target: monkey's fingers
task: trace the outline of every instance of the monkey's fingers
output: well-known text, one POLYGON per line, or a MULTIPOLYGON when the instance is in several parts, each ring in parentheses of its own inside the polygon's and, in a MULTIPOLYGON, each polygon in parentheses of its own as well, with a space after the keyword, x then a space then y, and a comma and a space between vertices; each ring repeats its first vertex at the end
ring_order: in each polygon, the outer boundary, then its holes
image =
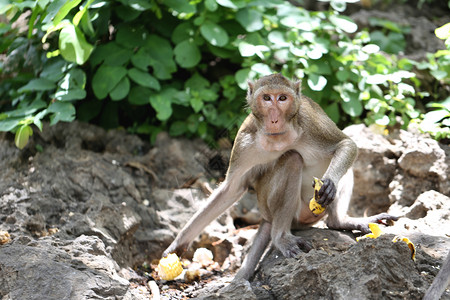
POLYGON ((323 184, 318 194, 319 194, 319 198, 317 202, 321 205, 325 206, 330 204, 335 198, 336 196, 337 190, 335 185, 331 179, 323 179, 323 184))

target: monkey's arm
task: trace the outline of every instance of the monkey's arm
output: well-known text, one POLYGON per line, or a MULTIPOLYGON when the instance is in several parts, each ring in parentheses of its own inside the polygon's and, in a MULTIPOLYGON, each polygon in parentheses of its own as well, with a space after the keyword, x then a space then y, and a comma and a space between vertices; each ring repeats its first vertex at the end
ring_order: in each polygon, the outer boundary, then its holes
POLYGON ((227 176, 227 178, 209 197, 205 206, 196 213, 188 222, 179 233, 176 238, 164 252, 163 257, 174 252, 180 255, 188 248, 190 244, 201 232, 206 226, 219 216, 235 202, 239 200, 245 192, 246 188, 242 183, 242 178, 227 176))
POLYGON ((336 188, 340 180, 349 169, 352 165, 357 155, 357 147, 355 143, 349 138, 341 133, 340 134, 344 137, 333 147, 334 149, 330 164, 323 176, 324 183, 319 193, 320 198, 319 203, 324 205, 328 205, 329 203, 333 201, 336 195, 336 188))

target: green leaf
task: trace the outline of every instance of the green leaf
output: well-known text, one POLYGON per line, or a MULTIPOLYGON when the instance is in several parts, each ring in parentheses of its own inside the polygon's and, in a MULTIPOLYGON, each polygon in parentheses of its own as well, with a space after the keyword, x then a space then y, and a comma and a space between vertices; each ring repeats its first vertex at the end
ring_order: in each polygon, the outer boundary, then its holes
POLYGON ((78 6, 81 1, 82 0, 68 0, 70 1, 65 1, 64 5, 59 9, 55 16, 53 20, 53 24, 56 25, 60 23, 74 7, 78 6))
POLYGON ((220 5, 224 7, 232 8, 233 9, 237 9, 242 8, 246 6, 246 1, 244 0, 216 0, 216 2, 220 5))
POLYGON ((187 89, 191 90, 195 90, 197 91, 206 88, 210 86, 210 82, 199 74, 200 73, 196 72, 185 82, 184 87, 187 89))
POLYGON ((154 93, 150 89, 140 86, 136 86, 132 87, 128 96, 128 102, 134 105, 145 105, 149 104, 150 100, 150 96, 154 93))
POLYGON ((435 30, 435 35, 440 39, 446 39, 450 38, 450 23, 448 23, 436 29, 435 30))
POLYGON ((195 33, 195 30, 191 23, 187 22, 182 22, 173 30, 171 38, 174 43, 177 44, 181 43, 183 41, 194 37, 195 33))
POLYGON ((141 27, 134 26, 130 26, 125 23, 121 23, 118 27, 116 37, 116 42, 120 45, 124 47, 133 49, 137 47, 143 46, 145 43, 145 39, 149 33, 141 27))
POLYGON ((248 80, 249 74, 251 71, 250 69, 246 68, 240 70, 235 73, 235 78, 236 82, 241 89, 246 90, 248 86, 248 80))
POLYGON ((166 121, 172 114, 172 109, 171 104, 170 95, 168 95, 166 91, 162 91, 161 93, 156 94, 152 94, 150 97, 150 101, 151 105, 155 110, 157 113, 156 117, 161 121, 166 121))
POLYGON ((33 131, 31 127, 27 125, 24 125, 19 128, 15 135, 15 144, 19 149, 23 149, 26 145, 28 142, 29 138, 33 133, 33 131))
POLYGON ((196 6, 192 4, 191 3, 190 1, 182 0, 164 0, 164 4, 168 7, 179 13, 192 14, 196 12, 196 6))
POLYGON ((316 91, 321 91, 325 87, 327 83, 327 79, 323 76, 314 74, 310 74, 308 77, 307 83, 311 90, 316 91))
POLYGON ((113 66, 123 66, 127 64, 133 54, 133 49, 127 49, 119 45, 115 42, 109 42, 109 43, 96 47, 92 54, 90 61, 91 66, 95 66, 103 62, 108 65, 113 66))
POLYGON ((229 39, 228 34, 222 27, 217 24, 210 21, 205 21, 200 27, 200 31, 202 35, 208 42, 214 46, 222 47, 226 45, 227 44, 229 39))
POLYGON ((441 121, 442 119, 450 117, 450 113, 448 111, 444 110, 435 110, 437 111, 432 111, 425 114, 424 117, 424 121, 433 123, 437 123, 441 121))
POLYGON ((185 133, 187 129, 187 125, 186 122, 182 121, 176 121, 170 126, 169 130, 169 134, 172 136, 179 136, 185 133))
POLYGON ((47 79, 41 78, 36 78, 38 79, 33 79, 30 81, 24 86, 18 89, 19 94, 20 93, 36 91, 44 91, 51 90, 56 88, 56 84, 54 82, 47 79))
POLYGON ((175 58, 176 61, 181 67, 186 68, 191 68, 195 66, 199 63, 201 59, 201 55, 200 51, 193 41, 187 40, 186 40, 176 45, 174 50, 175 58))
POLYGON ((84 35, 79 28, 76 27, 72 24, 64 26, 61 31, 59 37, 59 48, 64 59, 70 62, 74 62, 80 65, 84 64, 88 59, 94 47, 86 41, 84 35))
POLYGON ((133 8, 134 7, 123 5, 119 5, 115 7, 115 12, 119 17, 120 18, 125 21, 132 21, 136 19, 141 13, 142 12, 138 10, 133 8))
POLYGON ((257 31, 263 28, 264 26, 262 19, 262 14, 258 11, 253 9, 245 8, 243 9, 238 11, 236 15, 237 20, 248 32, 252 32, 257 31))
POLYGON ((203 108, 204 104, 201 98, 193 97, 190 100, 190 102, 191 106, 196 113, 197 113, 203 108))
POLYGON ((117 85, 110 93, 110 96, 111 100, 116 101, 124 99, 129 93, 130 91, 130 82, 128 78, 127 77, 123 77, 122 79, 117 85))
POLYGON ((111 92, 127 73, 127 71, 124 67, 110 66, 102 64, 95 73, 92 80, 92 86, 95 96, 99 99, 104 99, 111 92))
POLYGON ((341 12, 345 11, 346 7, 346 1, 344 0, 331 0, 330 3, 331 7, 335 10, 339 12, 341 12))
POLYGON ((358 27, 349 17, 341 15, 331 15, 329 18, 332 23, 338 28, 345 32, 350 33, 355 33, 358 28, 358 27))
POLYGON ((173 59, 173 54, 174 52, 170 43, 167 39, 162 38, 156 35, 150 35, 147 39, 146 43, 144 48, 146 52, 150 57, 150 64, 153 68, 153 72, 154 76, 160 79, 171 79, 171 74, 177 70, 176 64, 173 59))
POLYGON ((0 131, 5 131, 5 132, 13 130, 13 129, 19 125, 20 121, 24 118, 20 117, 15 117, 17 118, 9 118, 2 120, 0 120, 0 131))
POLYGON ((153 60, 147 51, 143 48, 141 48, 131 57, 131 61, 134 67, 138 68, 144 71, 147 71, 149 66, 151 65, 153 60))
POLYGON ((60 121, 71 122, 75 119, 75 108, 72 103, 68 102, 55 101, 47 109, 48 114, 49 113, 53 113, 53 114, 50 118, 51 120, 50 125, 54 125, 60 121))
POLYGON ((348 102, 344 102, 346 101, 341 102, 341 106, 345 113, 351 116, 352 117, 356 117, 361 115, 363 110, 363 109, 362 105, 357 96, 351 96, 349 101, 348 102))
POLYGON ((340 118, 340 113, 338 104, 335 102, 331 103, 333 104, 327 106, 324 110, 329 117, 336 123, 339 122, 340 118))
POLYGON ((86 82, 86 75, 82 69, 76 68, 72 68, 64 77, 58 84, 58 89, 55 95, 55 99, 62 101, 80 100, 85 98, 86 96, 85 86, 86 82))
POLYGON ((214 0, 205 0, 205 5, 206 9, 212 12, 216 11, 218 7, 218 5, 216 1, 214 0))
POLYGON ((54 82, 60 80, 64 75, 65 70, 66 72, 67 62, 65 61, 60 57, 50 59, 45 63, 41 73, 40 74, 40 78, 44 78, 54 82))
POLYGON ((159 81, 152 76, 150 74, 136 68, 131 68, 133 69, 128 70, 128 75, 133 81, 142 86, 154 89, 155 90, 159 91, 161 88, 159 81))

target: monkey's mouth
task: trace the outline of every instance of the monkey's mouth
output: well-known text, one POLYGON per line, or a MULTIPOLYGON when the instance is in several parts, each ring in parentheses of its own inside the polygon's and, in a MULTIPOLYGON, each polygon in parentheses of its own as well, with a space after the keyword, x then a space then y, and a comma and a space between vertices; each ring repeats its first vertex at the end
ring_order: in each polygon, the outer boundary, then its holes
POLYGON ((277 136, 282 135, 286 133, 286 131, 282 131, 284 132, 270 133, 266 132, 265 135, 272 136, 277 136))

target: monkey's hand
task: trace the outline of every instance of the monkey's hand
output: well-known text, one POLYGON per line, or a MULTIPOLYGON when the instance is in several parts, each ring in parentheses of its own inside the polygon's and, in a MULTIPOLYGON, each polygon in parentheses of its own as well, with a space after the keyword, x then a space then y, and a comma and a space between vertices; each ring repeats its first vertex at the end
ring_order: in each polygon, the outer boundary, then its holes
POLYGON ((169 254, 174 253, 178 255, 180 257, 187 249, 187 245, 178 245, 177 241, 176 240, 171 243, 171 245, 163 252, 162 256, 163 258, 168 256, 169 254))
POLYGON ((323 206, 327 206, 328 205, 335 199, 337 191, 336 187, 333 181, 332 180, 327 178, 322 180, 323 182, 322 186, 318 192, 319 198, 317 202, 319 204, 323 206))

